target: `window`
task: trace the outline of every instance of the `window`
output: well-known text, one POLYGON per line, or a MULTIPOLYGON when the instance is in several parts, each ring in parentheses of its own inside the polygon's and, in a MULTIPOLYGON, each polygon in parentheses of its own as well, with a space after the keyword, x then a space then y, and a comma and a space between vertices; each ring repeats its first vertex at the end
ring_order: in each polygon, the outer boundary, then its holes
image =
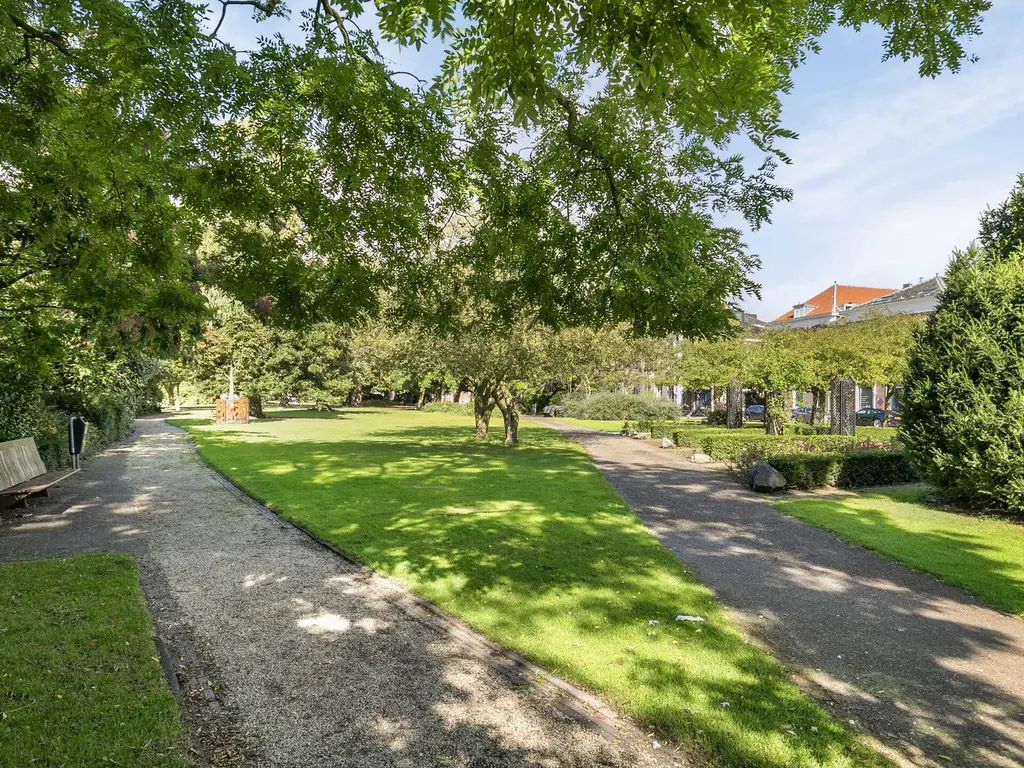
POLYGON ((873 386, 869 387, 863 387, 859 387, 859 398, 858 402, 860 408, 873 408, 873 386))

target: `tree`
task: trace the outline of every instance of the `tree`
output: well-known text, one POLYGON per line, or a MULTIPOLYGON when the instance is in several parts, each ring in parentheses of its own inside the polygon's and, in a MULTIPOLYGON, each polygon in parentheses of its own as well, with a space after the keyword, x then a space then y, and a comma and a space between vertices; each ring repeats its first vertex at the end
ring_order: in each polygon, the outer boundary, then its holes
POLYGON ((564 328, 557 332, 550 332, 544 343, 544 359, 545 377, 558 387, 571 393, 578 390, 588 396, 596 389, 612 390, 624 385, 621 374, 625 364, 622 360, 626 341, 622 327, 598 329, 586 326, 564 328))
POLYGON ((892 410, 894 398, 905 382, 909 369, 909 360, 908 351, 913 345, 915 335, 923 328, 924 318, 914 315, 896 314, 894 315, 874 318, 851 325, 859 331, 861 336, 859 343, 867 346, 870 351, 868 372, 861 381, 883 383, 886 388, 885 410, 887 419, 892 410))
POLYGON ((255 417, 263 417, 263 401, 268 392, 273 390, 273 376, 268 364, 281 342, 271 329, 233 300, 218 292, 210 292, 215 316, 202 330, 196 342, 192 358, 192 366, 197 381, 203 390, 215 397, 231 388, 248 399, 250 414, 255 417))
POLYGON ((474 408, 476 436, 482 439, 488 436, 490 416, 496 406, 503 415, 505 444, 514 445, 518 443, 519 405, 525 392, 534 384, 542 349, 541 337, 537 330, 527 323, 519 323, 513 326, 494 329, 473 318, 443 340, 448 369, 454 378, 466 381, 474 396, 474 408))
POLYGON ((746 352, 743 361, 741 379, 745 384, 758 390, 764 399, 765 409, 764 425, 766 433, 772 435, 782 434, 785 425, 789 420, 786 405, 786 395, 791 391, 805 388, 810 375, 808 363, 792 331, 776 331, 765 333, 743 345, 746 352))
MULTIPOLYGON (((672 366, 673 377, 690 391, 712 390, 723 390, 730 382, 742 378, 744 361, 748 353, 747 345, 753 343, 738 333, 712 341, 698 341, 689 343, 683 346, 681 355, 672 366)), ((714 409, 714 395, 710 405, 714 409)))
MULTIPOLYGON (((535 300, 544 321, 632 322, 636 331, 710 331, 722 326, 722 306, 755 287, 747 276, 754 264, 735 230, 714 226, 712 214, 734 210, 755 227, 787 193, 771 183, 779 140, 791 136, 781 124, 779 94, 790 89, 792 73, 832 23, 854 27, 876 22, 888 31, 885 55, 919 59, 922 75, 958 68, 966 55, 959 40, 978 34, 987 0, 940 0, 923 13, 900 0, 799 2, 759 9, 720 0, 692 8, 671 4, 550 4, 526 2, 500 6, 391 0, 379 4, 382 34, 404 44, 420 44, 430 35, 442 37, 450 50, 439 87, 403 87, 355 20, 363 5, 326 0, 300 7, 306 39, 296 46, 266 35, 241 56, 217 38, 227 13, 248 5, 258 20, 289 13, 281 0, 226 1, 212 30, 203 4, 73 0, 58 5, 4 0, 0 25, 0 86, 3 90, 0 215, 5 260, 0 295, 6 311, 28 313, 60 306, 88 314, 133 312, 158 321, 184 305, 196 277, 217 283, 250 307, 264 299, 280 316, 350 318, 374 307, 378 287, 416 265, 408 256, 429 249, 451 204, 491 196, 486 188, 466 192, 463 166, 518 165, 510 184, 495 186, 490 215, 498 217, 503 200, 526 225, 510 229, 517 243, 542 233, 533 255, 514 247, 502 261, 504 290, 491 293, 492 301, 535 300), (450 135, 456 121, 473 131, 491 112, 539 134, 533 158, 495 151, 511 146, 507 134, 460 151, 450 135), (214 221, 223 248, 196 273, 189 257, 205 224, 214 221), (752 173, 726 147, 734 136, 748 137, 765 159, 752 173)), ((495 249, 477 250, 479 270, 495 249)))
POLYGON ((978 239, 981 246, 988 251, 1005 257, 1024 246, 1024 172, 1018 175, 1017 182, 1007 199, 994 208, 987 209, 981 216, 978 239))
POLYGON ((903 399, 902 437, 908 457, 924 479, 950 496, 968 503, 1024 513, 1024 352, 1024 248, 1009 252, 986 251, 973 247, 955 254, 946 275, 946 287, 933 314, 917 336, 911 352, 903 399))
MULTIPOLYGON (((791 345, 803 356, 805 362, 806 384, 813 396, 812 423, 823 420, 830 383, 836 378, 849 377, 860 383, 873 382, 872 357, 881 354, 886 354, 881 341, 872 337, 869 321, 855 323, 817 326, 808 329, 794 330, 790 338, 791 345)), ((905 355, 906 345, 900 352, 905 355)))

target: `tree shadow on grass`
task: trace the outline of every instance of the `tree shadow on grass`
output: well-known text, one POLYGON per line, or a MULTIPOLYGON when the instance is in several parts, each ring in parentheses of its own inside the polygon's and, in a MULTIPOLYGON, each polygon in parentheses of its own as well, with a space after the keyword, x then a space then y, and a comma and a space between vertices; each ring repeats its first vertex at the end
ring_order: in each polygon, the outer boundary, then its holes
POLYGON ((268 440, 242 443, 225 431, 199 431, 196 438, 205 459, 273 508, 481 629, 496 640, 589 687, 607 692, 612 699, 679 740, 703 743, 727 764, 772 766, 872 764, 874 758, 792 686, 782 668, 745 641, 725 619, 712 598, 644 528, 597 473, 587 455, 552 431, 531 429, 519 449, 471 439, 463 426, 423 426, 381 429, 365 437, 334 441, 268 440), (676 615, 704 616, 705 622, 675 622, 676 615))

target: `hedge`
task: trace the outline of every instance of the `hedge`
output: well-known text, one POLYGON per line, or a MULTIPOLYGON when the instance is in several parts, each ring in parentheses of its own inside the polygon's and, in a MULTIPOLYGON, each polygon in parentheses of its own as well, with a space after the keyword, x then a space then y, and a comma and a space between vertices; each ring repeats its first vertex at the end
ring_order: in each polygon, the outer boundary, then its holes
POLYGON ((809 489, 830 486, 844 488, 882 486, 913 482, 918 478, 907 462, 903 450, 873 450, 867 451, 821 453, 817 452, 780 454, 768 458, 769 464, 784 476, 790 488, 809 489))
POLYGON ((826 424, 792 424, 792 430, 793 434, 800 435, 809 435, 830 434, 830 425, 826 424))

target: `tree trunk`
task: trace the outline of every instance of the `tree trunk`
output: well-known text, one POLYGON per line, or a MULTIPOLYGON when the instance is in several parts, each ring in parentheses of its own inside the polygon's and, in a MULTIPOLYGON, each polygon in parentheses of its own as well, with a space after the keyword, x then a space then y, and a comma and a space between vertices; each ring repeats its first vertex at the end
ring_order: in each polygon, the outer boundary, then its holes
POLYGON ((492 391, 487 388, 478 388, 474 395, 475 436, 479 439, 485 439, 488 434, 490 417, 495 406, 492 391))
POLYGON ((785 400, 786 394, 783 392, 766 392, 764 397, 765 405, 765 432, 769 435, 782 435, 785 422, 785 400))
POLYGON ((346 405, 353 407, 358 407, 362 405, 363 392, 363 388, 361 384, 352 388, 347 396, 346 405))
POLYGON ((824 422, 825 398, 825 389, 815 386, 811 388, 812 396, 812 412, 810 422, 812 425, 816 424, 820 421, 824 422))
POLYGON ((892 407, 894 399, 896 395, 896 387, 888 385, 886 385, 886 396, 884 402, 884 420, 883 425, 888 426, 893 409, 892 407))
POLYGON ((505 431, 505 445, 518 445, 518 437, 519 416, 518 407, 518 395, 511 390, 507 383, 501 382, 495 390, 495 401, 502 414, 505 431))
POLYGON ((249 403, 249 414, 250 418, 265 418, 262 395, 258 392, 247 394, 247 396, 249 403))
POLYGON ((415 407, 417 411, 423 409, 427 392, 427 387, 422 387, 419 391, 415 407))

